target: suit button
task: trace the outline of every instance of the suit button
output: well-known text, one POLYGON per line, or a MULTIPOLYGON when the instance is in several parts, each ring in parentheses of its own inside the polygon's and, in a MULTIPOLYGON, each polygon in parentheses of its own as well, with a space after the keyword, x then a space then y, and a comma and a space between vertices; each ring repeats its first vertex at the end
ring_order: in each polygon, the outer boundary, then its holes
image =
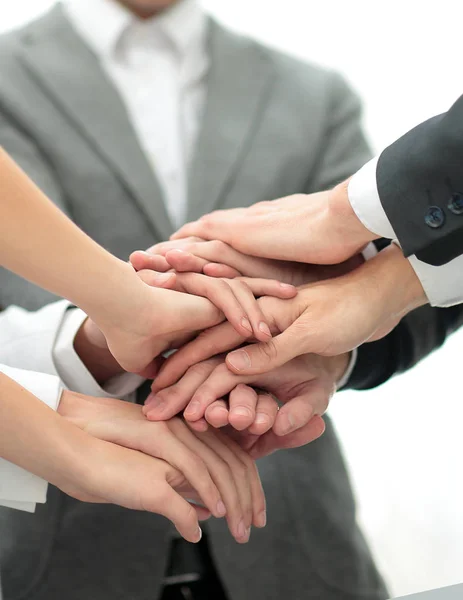
POLYGON ((439 228, 443 226, 445 222, 445 215, 443 210, 439 207, 435 206, 430 206, 425 217, 425 222, 428 227, 433 228, 439 228))
POLYGON ((458 215, 462 215, 463 213, 463 194, 459 193, 454 193, 451 197, 448 204, 448 208, 453 214, 458 215))

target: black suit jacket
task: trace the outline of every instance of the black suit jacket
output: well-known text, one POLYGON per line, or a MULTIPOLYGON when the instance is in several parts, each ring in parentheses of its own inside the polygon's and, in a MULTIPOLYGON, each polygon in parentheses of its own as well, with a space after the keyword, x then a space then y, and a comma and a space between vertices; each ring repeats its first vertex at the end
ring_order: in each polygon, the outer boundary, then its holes
POLYGON ((415 128, 384 150, 379 159, 377 169, 378 195, 406 256, 415 254, 419 259, 432 265, 442 265, 463 253, 463 95, 448 112, 430 119, 415 128))

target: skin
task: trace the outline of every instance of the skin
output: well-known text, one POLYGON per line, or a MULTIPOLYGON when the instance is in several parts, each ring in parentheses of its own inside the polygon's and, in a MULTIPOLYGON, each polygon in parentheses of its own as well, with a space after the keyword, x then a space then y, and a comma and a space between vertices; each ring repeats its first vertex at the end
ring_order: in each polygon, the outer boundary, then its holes
POLYGON ((181 0, 115 0, 120 4, 124 6, 141 19, 148 19, 158 15, 181 0))

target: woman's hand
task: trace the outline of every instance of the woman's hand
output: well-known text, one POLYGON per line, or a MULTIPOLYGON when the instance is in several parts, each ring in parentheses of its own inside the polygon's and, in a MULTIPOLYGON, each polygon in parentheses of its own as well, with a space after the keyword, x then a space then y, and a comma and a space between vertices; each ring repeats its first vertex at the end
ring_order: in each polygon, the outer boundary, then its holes
MULTIPOLYGON (((59 409, 60 413, 93 437, 165 461, 170 470, 163 465, 161 471, 171 478, 166 482, 184 497, 201 502, 216 517, 226 516, 230 530, 239 543, 248 541, 251 525, 261 526, 264 520, 265 500, 255 464, 246 452, 235 442, 221 432, 213 431, 202 433, 194 432, 181 420, 176 418, 163 422, 151 423, 145 419, 139 406, 111 399, 96 399, 65 391, 59 409)), ((122 489, 108 485, 103 499, 130 507, 142 509, 144 502, 143 497, 150 489, 146 484, 147 478, 143 483, 122 489)), ((119 470, 116 462, 106 473, 97 455, 89 465, 90 470, 86 482, 97 486, 90 496, 101 496, 97 492, 106 481, 107 475, 117 478, 123 475, 130 478, 138 477, 136 468, 130 477, 126 472, 124 463, 119 470)), ((158 502, 153 489, 150 502, 158 502)), ((162 507, 166 499, 162 497, 156 507, 162 507)), ((162 489, 165 494, 169 491, 163 483, 162 489)), ((114 453, 114 449, 106 448, 108 454, 114 453)))

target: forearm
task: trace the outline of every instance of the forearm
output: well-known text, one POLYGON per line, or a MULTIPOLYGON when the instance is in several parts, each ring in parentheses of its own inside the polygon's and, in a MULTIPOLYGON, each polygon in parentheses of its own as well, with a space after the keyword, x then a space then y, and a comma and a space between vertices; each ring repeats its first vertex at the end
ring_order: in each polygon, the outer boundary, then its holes
POLYGON ((8 269, 59 296, 67 298, 90 314, 104 307, 107 312, 118 312, 121 305, 129 300, 130 291, 126 282, 133 281, 131 267, 110 254, 93 241, 70 221, 27 177, 2 149, 0 149, 0 179, 2 183, 2 201, 0 205, 0 220, 2 224, 2 235, 0 241, 0 263, 8 269))
POLYGON ((31 393, 4 374, 0 374, 0 457, 60 487, 67 482, 83 481, 85 473, 85 464, 91 464, 84 459, 90 450, 88 443, 88 435, 63 419, 31 393))

